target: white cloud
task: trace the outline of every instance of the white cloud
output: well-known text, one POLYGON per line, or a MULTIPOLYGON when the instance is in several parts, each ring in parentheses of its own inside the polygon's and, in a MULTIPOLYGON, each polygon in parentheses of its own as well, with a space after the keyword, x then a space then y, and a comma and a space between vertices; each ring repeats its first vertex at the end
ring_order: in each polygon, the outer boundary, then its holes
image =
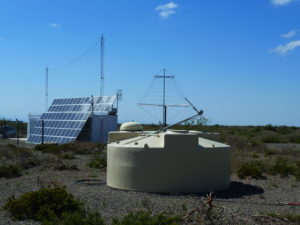
POLYGON ((53 23, 49 23, 49 27, 50 26, 54 28, 58 28, 62 27, 62 24, 53 23))
POLYGON ((171 15, 176 13, 176 11, 172 10, 165 10, 167 11, 163 11, 159 13, 160 16, 164 18, 167 18, 171 15))
POLYGON ((293 2, 294 1, 296 0, 271 0, 272 4, 276 6, 288 5, 289 4, 293 2))
POLYGON ((156 9, 157 11, 170 10, 174 9, 178 7, 178 5, 172 2, 170 2, 164 5, 160 5, 156 7, 156 9))
POLYGON ((163 18, 168 18, 170 15, 175 14, 176 14, 176 10, 174 9, 178 8, 178 4, 177 4, 173 2, 170 2, 164 5, 159 5, 154 9, 157 11, 159 11, 159 15, 163 18))
POLYGON ((281 35, 282 38, 290 38, 296 35, 297 34, 297 30, 292 30, 287 33, 281 35))
POLYGON ((280 45, 274 49, 272 51, 277 53, 281 55, 284 55, 288 53, 288 52, 293 50, 297 48, 298 47, 300 47, 300 40, 295 40, 297 41, 292 41, 284 45, 280 45))

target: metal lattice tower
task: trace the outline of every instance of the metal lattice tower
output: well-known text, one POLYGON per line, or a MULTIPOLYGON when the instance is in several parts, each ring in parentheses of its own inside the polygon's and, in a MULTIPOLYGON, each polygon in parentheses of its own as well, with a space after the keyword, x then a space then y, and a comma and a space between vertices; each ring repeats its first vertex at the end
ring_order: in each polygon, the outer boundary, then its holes
POLYGON ((100 87, 100 96, 102 97, 104 93, 104 37, 102 33, 101 40, 101 60, 100 58, 101 62, 101 71, 100 82, 101 80, 100 87))
POLYGON ((46 67, 45 82, 45 111, 49 110, 48 109, 48 67, 46 67))

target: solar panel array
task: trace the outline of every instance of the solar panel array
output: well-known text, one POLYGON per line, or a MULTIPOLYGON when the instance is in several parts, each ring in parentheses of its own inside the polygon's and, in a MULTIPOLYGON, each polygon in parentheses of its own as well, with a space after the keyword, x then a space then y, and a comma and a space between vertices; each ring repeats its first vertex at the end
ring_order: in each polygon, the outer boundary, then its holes
POLYGON ((107 114, 112 110, 113 105, 116 100, 116 96, 102 96, 104 97, 84 98, 77 98, 55 99, 50 107, 46 113, 43 113, 40 119, 37 123, 33 131, 28 138, 28 142, 35 143, 42 143, 42 120, 44 123, 44 143, 57 143, 61 144, 70 142, 74 142, 80 133, 92 112, 96 113, 107 114))

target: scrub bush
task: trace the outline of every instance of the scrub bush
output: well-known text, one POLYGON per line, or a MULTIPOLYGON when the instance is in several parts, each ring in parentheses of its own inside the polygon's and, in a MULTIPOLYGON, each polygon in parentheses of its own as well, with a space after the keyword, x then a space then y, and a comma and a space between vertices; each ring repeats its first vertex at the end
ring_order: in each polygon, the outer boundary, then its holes
POLYGON ((262 162, 258 161, 249 161, 240 165, 240 166, 237 171, 237 174, 239 178, 243 179, 247 177, 257 178, 261 178, 263 177, 262 175, 265 170, 265 167, 262 162))
POLYGON ((37 145, 36 145, 34 149, 38 151, 41 151, 42 153, 46 153, 59 154, 60 153, 59 146, 58 144, 39 144, 37 145))
POLYGON ((263 151, 264 156, 267 157, 271 156, 275 154, 275 151, 273 150, 267 149, 263 151))
POLYGON ((64 154, 59 155, 59 158, 64 159, 71 160, 77 158, 73 155, 75 154, 66 153, 62 153, 64 154))
POLYGON ((270 166, 269 171, 272 175, 280 174, 282 177, 294 174, 296 170, 296 166, 292 163, 289 162, 287 158, 281 157, 277 157, 275 160, 274 164, 270 166))
POLYGON ((263 142, 266 143, 287 143, 287 140, 282 139, 279 135, 269 135, 271 136, 267 136, 263 138, 263 142))
POLYGON ((83 205, 80 201, 75 199, 64 187, 54 186, 55 187, 42 188, 37 191, 32 191, 24 194, 17 199, 13 196, 8 199, 4 206, 4 209, 8 210, 13 218, 20 220, 31 219, 39 221, 45 221, 53 219, 51 218, 56 218, 60 219, 63 213, 75 213, 84 214, 83 205))
POLYGON ((58 163, 58 165, 54 166, 55 171, 56 170, 61 170, 59 171, 66 170, 79 170, 78 166, 75 164, 71 164, 63 162, 64 163, 58 163))
POLYGON ((101 143, 95 143, 81 142, 79 143, 69 143, 63 144, 59 146, 60 150, 64 152, 72 152, 76 154, 91 154, 97 152, 102 152, 106 145, 105 145, 101 143))
POLYGON ((294 175, 297 181, 300 181, 300 161, 297 161, 296 163, 296 167, 294 173, 294 175))
POLYGON ((287 214, 269 213, 263 213, 261 214, 266 215, 270 217, 282 219, 288 220, 290 222, 294 224, 300 224, 300 215, 298 214, 289 213, 287 214))
POLYGON ((180 216, 168 215, 164 213, 161 213, 157 215, 153 215, 149 212, 141 211, 137 211, 139 212, 132 212, 124 216, 121 220, 116 219, 113 219, 113 221, 112 225, 177 225, 181 224, 181 218, 180 216))
POLYGON ((93 156, 93 159, 86 165, 92 168, 96 168, 98 169, 105 168, 107 166, 107 162, 106 155, 102 154, 98 154, 97 156, 96 154, 94 158, 93 156))
POLYGON ((59 154, 65 152, 71 152, 75 154, 91 154, 97 152, 102 152, 106 145, 105 145, 101 143, 88 143, 82 142, 84 143, 68 143, 60 145, 56 144, 39 144, 35 146, 35 150, 45 153, 59 154))
POLYGON ((21 176, 21 168, 19 166, 15 165, 2 165, 4 166, 0 166, 0 179, 1 177, 8 178, 13 178, 21 176))
POLYGON ((272 124, 268 124, 264 126, 264 129, 270 131, 276 131, 276 127, 271 125, 272 124))
POLYGON ((51 220, 45 221, 41 224, 44 225, 105 225, 101 216, 97 213, 88 213, 87 215, 83 215, 80 213, 77 212, 73 213, 63 213, 60 220, 57 217, 51 220))

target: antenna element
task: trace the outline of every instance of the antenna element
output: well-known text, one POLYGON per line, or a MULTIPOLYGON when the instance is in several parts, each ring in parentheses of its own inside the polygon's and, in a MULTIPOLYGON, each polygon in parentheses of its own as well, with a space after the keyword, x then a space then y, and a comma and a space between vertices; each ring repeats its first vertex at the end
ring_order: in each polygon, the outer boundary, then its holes
POLYGON ((165 102, 165 92, 166 78, 173 78, 176 76, 166 76, 165 73, 165 68, 163 71, 163 75, 155 75, 154 78, 163 78, 163 127, 166 127, 167 125, 167 106, 165 102))
POLYGON ((174 104, 170 105, 171 104, 166 104, 166 78, 173 78, 176 76, 168 76, 166 75, 166 71, 164 68, 163 73, 163 75, 155 75, 154 78, 163 78, 163 89, 162 104, 154 104, 142 103, 138 103, 138 105, 158 106, 159 106, 163 108, 163 127, 166 127, 167 125, 167 107, 171 106, 174 107, 186 107, 189 105, 178 105, 174 104))
POLYGON ((100 54, 101 58, 100 60, 101 60, 100 64, 101 62, 101 71, 100 82, 101 80, 100 89, 100 96, 103 97, 104 91, 104 37, 102 33, 101 40, 101 50, 100 54))

